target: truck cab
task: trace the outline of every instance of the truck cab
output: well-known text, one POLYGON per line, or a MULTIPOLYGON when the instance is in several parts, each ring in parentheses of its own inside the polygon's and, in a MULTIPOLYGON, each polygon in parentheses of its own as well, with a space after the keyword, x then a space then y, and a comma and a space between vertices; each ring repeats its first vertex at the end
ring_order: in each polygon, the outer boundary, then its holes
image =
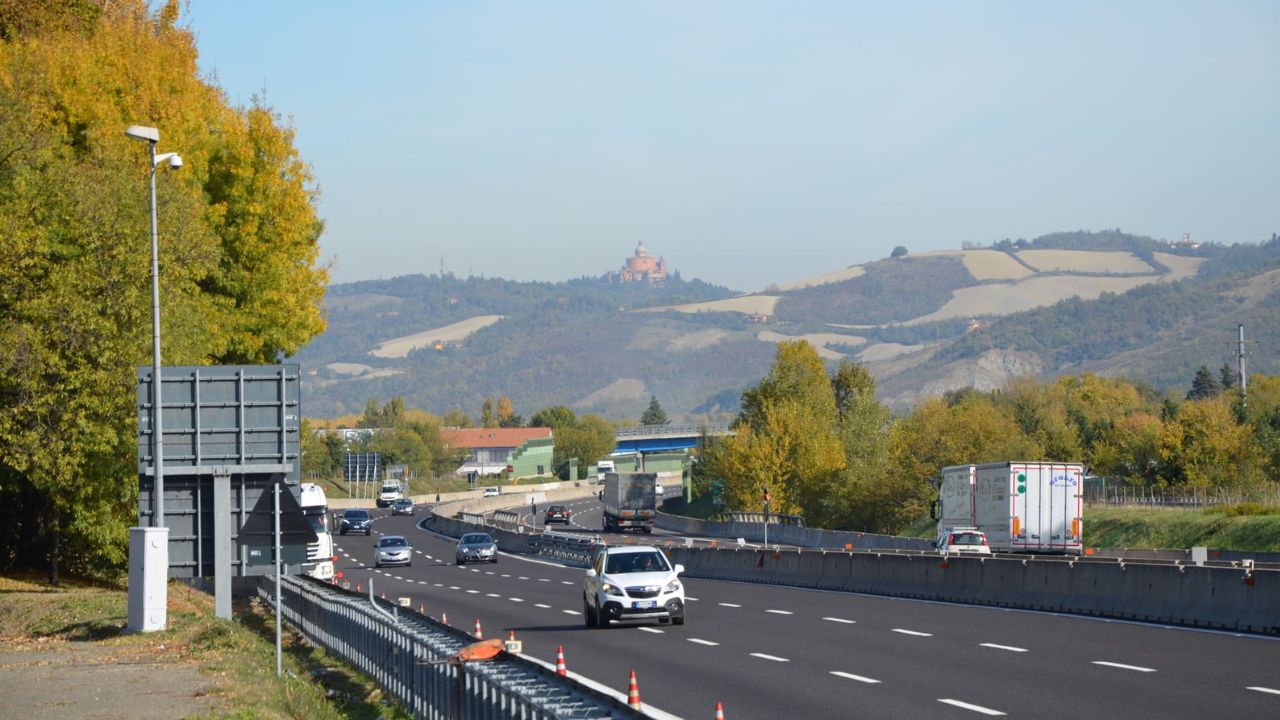
POLYGON ((334 577, 334 553, 325 492, 320 485, 312 483, 303 483, 300 487, 300 503, 303 513, 317 537, 317 541, 307 544, 307 559, 303 566, 303 573, 321 580, 328 581, 334 577))

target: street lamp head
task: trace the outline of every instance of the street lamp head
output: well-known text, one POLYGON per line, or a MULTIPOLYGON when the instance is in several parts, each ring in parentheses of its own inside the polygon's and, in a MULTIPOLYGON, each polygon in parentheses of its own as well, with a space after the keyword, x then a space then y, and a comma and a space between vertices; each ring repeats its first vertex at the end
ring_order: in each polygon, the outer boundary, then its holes
POLYGON ((144 126, 132 125, 126 129, 125 134, 130 137, 141 140, 157 143, 159 138, 158 128, 144 126))

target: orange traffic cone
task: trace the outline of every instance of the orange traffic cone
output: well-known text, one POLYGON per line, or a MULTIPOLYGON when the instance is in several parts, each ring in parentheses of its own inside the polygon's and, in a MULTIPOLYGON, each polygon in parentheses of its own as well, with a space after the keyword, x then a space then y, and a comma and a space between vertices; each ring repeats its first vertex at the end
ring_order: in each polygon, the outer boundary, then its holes
POLYGON ((447 625, 449 625, 447 615, 447 611, 446 613, 442 613, 441 622, 442 624, 447 625))
POLYGON ((567 676, 567 668, 565 662, 564 654, 562 645, 559 645, 557 650, 556 671, 559 676, 567 676))
POLYGON ((383 591, 382 593, 381 591, 380 597, 381 599, 385 599, 385 591, 383 591))
POLYGON ((483 635, 480 620, 477 618, 475 623, 474 636, 477 640, 483 639, 483 635))
POLYGON ((722 704, 721 702, 717 702, 715 714, 715 720, 724 720, 725 716, 724 716, 722 704))
POLYGON ((425 615, 425 607, 424 605, 420 603, 419 612, 419 614, 424 615, 425 615))
POLYGON ((641 703, 635 670, 631 670, 630 677, 628 695, 628 703, 630 707, 637 710, 641 709, 641 703))
POLYGON ((362 591, 361 586, 358 582, 356 588, 357 592, 361 592, 362 591))

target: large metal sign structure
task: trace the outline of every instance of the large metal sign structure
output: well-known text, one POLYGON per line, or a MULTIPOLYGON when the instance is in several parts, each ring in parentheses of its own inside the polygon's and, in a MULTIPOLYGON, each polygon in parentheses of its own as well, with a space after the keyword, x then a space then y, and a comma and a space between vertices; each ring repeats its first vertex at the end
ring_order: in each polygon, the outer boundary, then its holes
POLYGON ((137 385, 139 479, 139 524, 168 526, 168 576, 178 578, 213 578, 216 614, 230 619, 232 577, 274 573, 274 488, 280 484, 281 561, 294 573, 306 559, 306 544, 317 539, 300 508, 300 419, 299 368, 297 364, 253 366, 179 366, 162 368, 163 517, 154 524, 157 501, 152 436, 155 425, 151 399, 152 367, 138 368, 137 385))

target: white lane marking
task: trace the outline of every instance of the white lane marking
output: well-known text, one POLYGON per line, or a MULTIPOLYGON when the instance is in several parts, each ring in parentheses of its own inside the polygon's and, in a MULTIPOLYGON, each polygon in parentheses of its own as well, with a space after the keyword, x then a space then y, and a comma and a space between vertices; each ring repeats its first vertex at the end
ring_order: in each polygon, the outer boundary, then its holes
POLYGON ((545 604, 540 603, 536 603, 535 606, 536 607, 544 609, 548 609, 552 606, 545 604))
POLYGON ((762 653, 750 653, 751 656, 759 658, 776 662, 789 662, 789 659, 770 655, 762 653))
POLYGON ((827 621, 844 624, 856 624, 856 621, 842 618, 830 617, 823 617, 822 620, 827 621))
POLYGON ((699 601, 699 598, 694 597, 686 596, 686 601, 699 601))
POLYGON ((768 613, 783 615, 793 615, 794 613, 790 611, 771 609, 766 610, 767 614, 768 613))
POLYGON ((433 583, 433 586, 436 587, 443 587, 445 586, 441 583, 433 583))
POLYGON ((913 636, 924 637, 930 637, 933 635, 931 633, 927 633, 897 628, 893 628, 892 632, 913 636))
POLYGON ((571 581, 566 581, 562 580, 560 584, 569 585, 574 585, 575 583, 571 581))
MULTIPOLYGON (((525 576, 519 576, 518 579, 521 580, 529 580, 529 578, 525 576)), ((506 576, 504 575, 504 577, 508 577, 506 576)))
POLYGON ((574 610, 566 609, 562 611, 566 614, 575 615, 581 615, 581 613, 582 612, 574 610))
POLYGON ((980 643, 980 646, 1001 650, 1016 652, 1028 652, 1027 649, 1011 646, 989 643, 980 643))
POLYGON ((688 638, 688 641, 694 643, 706 646, 718 646, 719 643, 707 640, 696 638, 688 638))
POLYGON ((840 671, 830 671, 830 674, 844 678, 860 682, 871 684, 876 684, 882 682, 875 679, 857 675, 840 671))
POLYGON ((1093 661, 1092 664, 1136 671, 1141 672, 1156 672, 1156 669, 1104 661, 1093 661))
POLYGON ((494 598, 501 597, 500 594, 494 593, 486 593, 486 597, 490 597, 494 598))
POLYGON ((469 589, 465 591, 467 592, 465 593, 472 594, 479 594, 479 590, 469 589))
POLYGON ((739 604, 727 603, 722 602, 717 604, 724 607, 739 608, 743 607, 739 604))
POLYGON ((938 699, 939 702, 991 716, 1003 716, 1007 713, 981 706, 952 699, 938 699))
POLYGON ((517 597, 510 597, 509 600, 513 602, 523 602, 525 601, 521 598, 517 597))
MULTIPOLYGON (((485 574, 491 576, 495 574, 491 571, 486 571, 485 574)), ((502 577, 506 577, 505 575, 502 577)))
POLYGON ((1271 694, 1280 695, 1280 690, 1266 687, 1256 686, 1250 686, 1245 688, 1248 690, 1271 694))
POLYGON ((541 582, 549 582, 551 581, 547 578, 539 578, 538 581, 541 582))
POLYGON ((663 630, 655 628, 642 626, 637 628, 639 630, 651 633, 664 634, 663 630))
POLYGON ((422 581, 418 581, 418 584, 422 585, 426 585, 430 584, 426 581, 424 580, 422 581))
POLYGON ((460 590, 461 588, 457 586, 449 586, 449 589, 454 590, 460 590))

